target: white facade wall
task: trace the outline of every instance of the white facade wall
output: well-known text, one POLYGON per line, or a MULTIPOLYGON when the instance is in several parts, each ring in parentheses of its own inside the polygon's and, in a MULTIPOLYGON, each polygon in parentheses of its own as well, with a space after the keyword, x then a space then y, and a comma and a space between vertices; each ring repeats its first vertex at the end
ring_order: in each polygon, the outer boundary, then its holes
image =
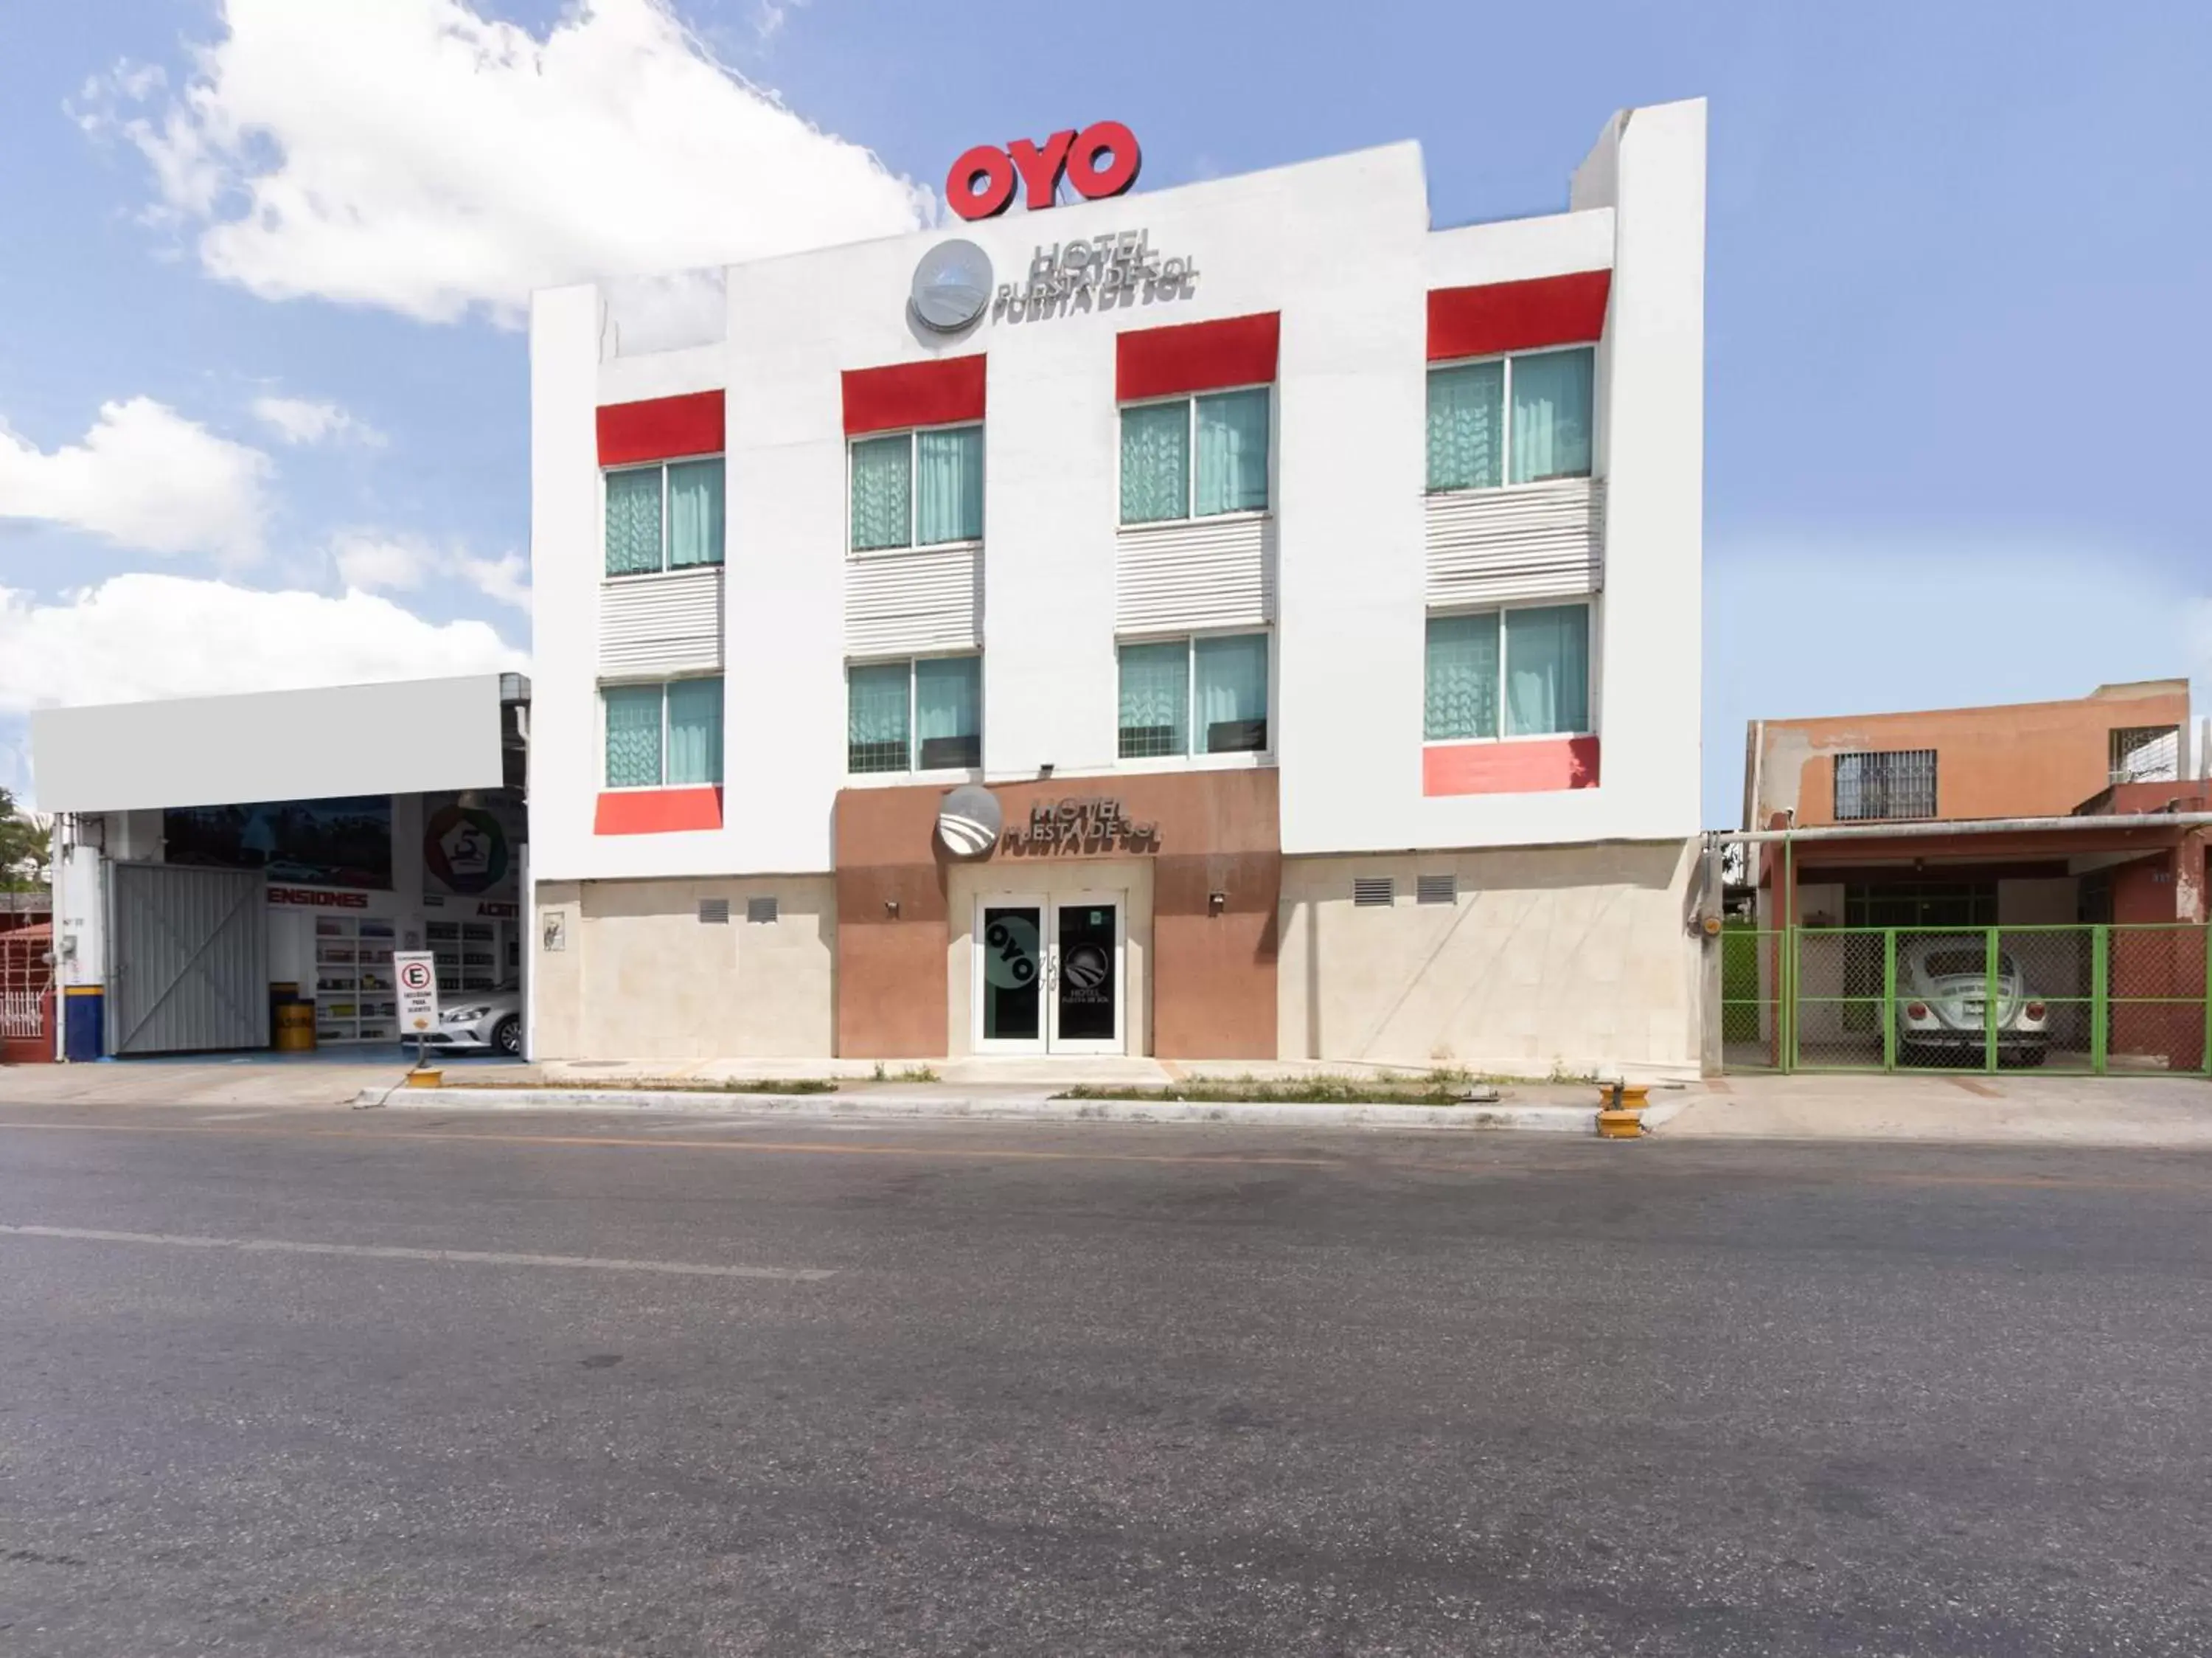
POLYGON ((1116 772, 1117 332, 1273 311, 1281 314, 1272 490, 1275 685, 1270 708, 1285 856, 1687 838, 1698 828, 1704 105, 1693 101, 1619 117, 1577 178, 1575 210, 1532 220, 1431 232, 1419 149, 1408 143, 1251 175, 732 267, 726 272, 728 331, 720 345, 602 363, 601 296, 589 287, 538 294, 532 312, 533 583, 537 650, 532 776, 532 873, 541 881, 830 870, 834 798, 845 784, 847 485, 840 371, 988 352, 982 607, 985 776, 991 780, 1116 772), (1602 747, 1601 787, 1545 794, 1423 795, 1426 296, 1429 290, 1563 274, 1613 267, 1612 317, 1598 366, 1598 472, 1606 478, 1604 593, 1595 609, 1594 716, 1602 747), (603 554, 593 415, 598 404, 708 389, 726 391, 726 806, 720 830, 605 837, 592 832, 602 760, 596 695, 603 554), (1194 259, 1200 279, 1191 297, 1014 322, 992 317, 950 342, 910 324, 905 301, 920 253, 956 234, 987 249, 1000 282, 1021 283, 1037 245, 1141 228, 1158 253, 1194 259))

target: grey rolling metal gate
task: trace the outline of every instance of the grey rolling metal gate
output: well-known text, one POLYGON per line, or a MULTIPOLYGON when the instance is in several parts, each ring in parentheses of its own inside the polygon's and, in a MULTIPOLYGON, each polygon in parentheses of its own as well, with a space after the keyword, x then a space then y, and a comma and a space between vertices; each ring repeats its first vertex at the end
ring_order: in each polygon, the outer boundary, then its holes
POLYGON ((267 1047, 270 1038, 265 879, 262 873, 114 862, 106 867, 107 960, 106 975, 105 1050, 114 1056, 267 1047))

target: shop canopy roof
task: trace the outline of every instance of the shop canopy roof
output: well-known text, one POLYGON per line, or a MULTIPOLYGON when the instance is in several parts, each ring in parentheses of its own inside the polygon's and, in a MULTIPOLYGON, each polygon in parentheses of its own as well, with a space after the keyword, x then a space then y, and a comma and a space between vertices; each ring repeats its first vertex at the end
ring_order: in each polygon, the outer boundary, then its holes
POLYGON ((460 677, 33 711, 31 727, 35 799, 41 812, 99 812, 498 787, 503 783, 501 698, 527 699, 527 680, 495 673, 460 677))

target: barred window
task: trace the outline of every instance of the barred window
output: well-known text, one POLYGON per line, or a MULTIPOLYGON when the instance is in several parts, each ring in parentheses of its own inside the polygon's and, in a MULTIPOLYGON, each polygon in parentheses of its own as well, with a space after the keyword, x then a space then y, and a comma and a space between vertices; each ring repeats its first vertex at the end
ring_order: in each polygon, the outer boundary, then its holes
POLYGON ((2116 728, 2110 732, 2110 782, 2114 784, 2142 782, 2172 782, 2179 779, 2179 727, 2172 725, 2116 728))
POLYGON ((1834 760, 1835 816, 1838 822, 1933 818, 1937 815, 1937 758, 1936 750, 1913 750, 1837 754, 1834 760))

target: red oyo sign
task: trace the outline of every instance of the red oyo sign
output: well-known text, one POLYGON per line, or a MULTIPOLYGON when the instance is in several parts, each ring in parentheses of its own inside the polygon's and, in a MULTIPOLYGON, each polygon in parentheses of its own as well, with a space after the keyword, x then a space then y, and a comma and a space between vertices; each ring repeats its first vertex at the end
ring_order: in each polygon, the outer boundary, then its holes
POLYGON ((1012 203, 1018 181, 1024 189, 1024 205, 1032 211, 1054 205, 1059 180, 1064 176, 1085 199, 1104 199, 1124 193, 1135 183, 1141 164, 1140 149, 1132 131, 1121 122, 1108 120, 1054 133, 1041 147, 1022 138, 1005 146, 979 145, 963 153, 953 164, 945 185, 947 202, 960 217, 972 222, 1001 215, 1012 203))

